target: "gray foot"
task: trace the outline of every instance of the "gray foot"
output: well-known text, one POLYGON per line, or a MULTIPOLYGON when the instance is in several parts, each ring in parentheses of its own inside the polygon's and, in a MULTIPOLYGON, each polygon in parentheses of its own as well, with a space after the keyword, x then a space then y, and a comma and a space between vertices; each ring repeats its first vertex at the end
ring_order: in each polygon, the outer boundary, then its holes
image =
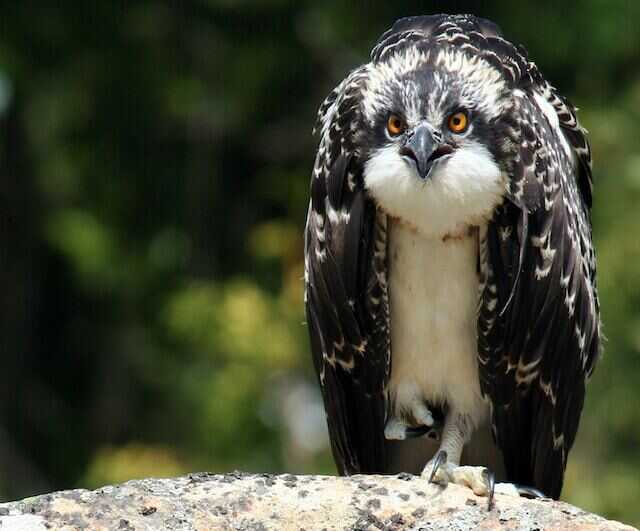
MULTIPOLYGON (((495 474, 485 467, 473 466, 461 466, 448 461, 448 456, 446 451, 440 450, 426 466, 422 474, 424 478, 427 477, 430 483, 446 484, 453 483, 471 488, 475 495, 487 497, 487 509, 491 511, 495 491, 506 493, 502 486, 511 484, 495 484, 495 474)), ((516 491, 514 495, 519 495, 516 491)))

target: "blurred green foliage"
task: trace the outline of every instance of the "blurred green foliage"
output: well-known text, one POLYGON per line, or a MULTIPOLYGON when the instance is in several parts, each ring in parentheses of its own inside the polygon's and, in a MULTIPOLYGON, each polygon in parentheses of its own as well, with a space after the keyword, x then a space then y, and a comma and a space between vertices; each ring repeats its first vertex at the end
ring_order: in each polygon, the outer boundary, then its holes
POLYGON ((640 379, 640 146, 640 2, 589 0, 580 3, 489 1, 316 2, 299 0, 230 0, 57 3, 46 6, 27 0, 4 4, 0 28, 0 456, 0 493, 5 499, 79 485, 88 487, 148 475, 173 475, 192 470, 333 471, 309 357, 302 305, 302 231, 307 204, 307 185, 315 147, 310 133, 318 103, 349 69, 364 61, 375 38, 399 16, 442 11, 471 12, 496 20, 511 39, 524 43, 546 76, 581 108, 580 118, 592 134, 596 183, 594 222, 607 346, 591 385, 578 441, 569 463, 564 499, 609 516, 640 525, 640 408, 638 386, 640 379))

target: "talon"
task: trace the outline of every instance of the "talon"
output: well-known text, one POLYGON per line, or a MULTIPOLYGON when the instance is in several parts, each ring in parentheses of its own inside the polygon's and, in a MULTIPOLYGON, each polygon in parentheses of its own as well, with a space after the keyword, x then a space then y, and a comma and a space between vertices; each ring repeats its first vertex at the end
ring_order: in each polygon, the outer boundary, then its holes
POLYGON ((486 467, 483 471, 483 476, 487 484, 488 496, 487 494, 488 499, 487 504, 487 511, 491 511, 493 503, 495 487, 495 474, 486 467))
POLYGON ((433 464, 432 470, 429 479, 429 483, 434 483, 434 479, 438 470, 447 460, 447 452, 441 449, 436 455, 434 459, 433 464))
POLYGON ((526 498, 536 499, 541 498, 547 497, 539 490, 533 487, 524 486, 515 484, 515 487, 519 495, 526 498))
POLYGON ((408 438, 416 438, 421 437, 429 433, 432 429, 427 426, 420 426, 416 427, 407 427, 405 430, 405 436, 408 438))

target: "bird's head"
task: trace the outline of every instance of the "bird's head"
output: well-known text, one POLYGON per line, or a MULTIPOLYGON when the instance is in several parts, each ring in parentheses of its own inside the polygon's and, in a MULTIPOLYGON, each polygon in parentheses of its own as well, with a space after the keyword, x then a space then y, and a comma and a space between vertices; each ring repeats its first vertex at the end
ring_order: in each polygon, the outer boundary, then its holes
POLYGON ((364 179, 366 188, 384 210, 429 236, 457 235, 468 228, 490 218, 494 209, 502 200, 506 188, 505 167, 507 153, 511 147, 502 122, 507 119, 510 102, 510 91, 501 73, 480 57, 454 46, 434 44, 427 48, 409 47, 369 64, 368 78, 362 99, 363 135, 360 142, 365 160, 364 179))

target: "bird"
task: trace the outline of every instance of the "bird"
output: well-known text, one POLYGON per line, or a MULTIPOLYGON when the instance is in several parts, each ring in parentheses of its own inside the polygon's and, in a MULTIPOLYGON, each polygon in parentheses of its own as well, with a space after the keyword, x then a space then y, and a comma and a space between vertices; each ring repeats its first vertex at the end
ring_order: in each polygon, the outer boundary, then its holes
POLYGON ((355 68, 336 86, 320 106, 314 131, 319 141, 311 178, 304 248, 304 300, 312 357, 322 394, 332 452, 340 475, 390 473, 392 445, 418 440, 435 447, 420 473, 432 483, 459 483, 492 500, 494 492, 560 498, 569 453, 576 437, 587 385, 601 351, 602 339, 591 216, 593 186, 591 151, 587 133, 577 120, 577 108, 545 79, 523 46, 508 41, 497 24, 477 16, 440 14, 401 18, 377 40, 368 62, 355 68), (496 483, 496 473, 482 462, 467 464, 461 460, 476 435, 485 429, 492 445, 497 450, 505 481, 496 483))

